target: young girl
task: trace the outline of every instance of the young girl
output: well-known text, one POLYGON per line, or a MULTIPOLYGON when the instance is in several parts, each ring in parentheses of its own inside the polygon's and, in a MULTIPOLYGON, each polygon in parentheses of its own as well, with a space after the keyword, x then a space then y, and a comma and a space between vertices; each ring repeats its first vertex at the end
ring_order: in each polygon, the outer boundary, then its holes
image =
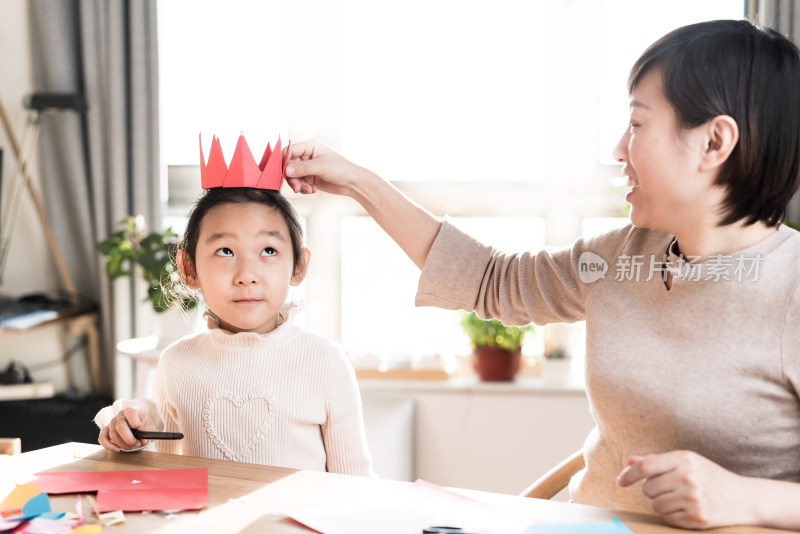
POLYGON ((585 467, 569 485, 573 502, 663 515, 668 523, 693 529, 740 523, 800 529, 800 293, 800 234, 781 224, 787 204, 800 183, 800 50, 783 36, 743 21, 715 21, 679 28, 650 46, 634 65, 629 80, 631 120, 614 152, 628 179, 632 226, 592 239, 580 239, 567 249, 506 255, 478 242, 409 201, 390 184, 315 141, 291 146, 287 175, 294 190, 312 194, 316 189, 355 197, 422 270, 416 304, 468 310, 512 324, 587 320, 586 386, 596 426, 584 444, 585 467))
POLYGON ((153 440, 158 451, 244 462, 361 475, 371 474, 371 460, 367 448, 359 394, 354 373, 341 348, 329 340, 303 331, 291 323, 301 306, 286 302, 289 286, 299 284, 307 273, 310 251, 302 246, 302 231, 295 211, 282 194, 271 190, 221 187, 206 190, 191 213, 177 261, 183 279, 189 288, 200 290, 208 307, 208 331, 182 339, 168 347, 160 357, 152 400, 119 401, 99 412, 95 419, 101 430, 98 443, 112 451, 135 449, 148 443, 135 438, 130 429, 164 430, 184 433, 184 440, 153 440))

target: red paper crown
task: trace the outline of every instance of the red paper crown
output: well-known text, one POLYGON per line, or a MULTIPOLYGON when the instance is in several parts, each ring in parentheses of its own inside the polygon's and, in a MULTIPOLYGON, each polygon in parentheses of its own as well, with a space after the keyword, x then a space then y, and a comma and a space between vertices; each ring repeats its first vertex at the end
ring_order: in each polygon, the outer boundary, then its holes
POLYGON ((286 164, 281 155, 281 143, 279 135, 274 151, 267 145, 266 149, 259 164, 257 164, 243 136, 240 134, 229 168, 226 164, 218 138, 213 136, 208 160, 206 164, 202 146, 202 133, 200 139, 201 173, 201 182, 203 190, 218 187, 247 187, 276 190, 280 190, 285 172, 286 164))

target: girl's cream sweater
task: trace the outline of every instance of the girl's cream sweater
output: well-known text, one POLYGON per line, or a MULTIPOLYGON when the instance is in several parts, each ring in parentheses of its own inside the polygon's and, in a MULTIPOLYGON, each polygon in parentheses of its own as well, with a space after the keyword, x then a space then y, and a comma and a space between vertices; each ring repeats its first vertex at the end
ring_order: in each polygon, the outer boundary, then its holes
MULTIPOLYGON (((276 466, 361 475, 372 474, 362 415, 362 407, 354 372, 341 347, 327 339, 304 331, 288 320, 268 334, 242 333, 232 334, 215 326, 210 319, 208 331, 181 339, 164 350, 159 360, 152 400, 118 401, 98 413, 94 421, 102 428, 119 410, 132 405, 151 411, 167 431, 183 432, 186 438, 178 441, 152 440, 148 446, 163 452, 276 466)), ((288 315, 293 315, 298 308, 291 308, 288 315)))

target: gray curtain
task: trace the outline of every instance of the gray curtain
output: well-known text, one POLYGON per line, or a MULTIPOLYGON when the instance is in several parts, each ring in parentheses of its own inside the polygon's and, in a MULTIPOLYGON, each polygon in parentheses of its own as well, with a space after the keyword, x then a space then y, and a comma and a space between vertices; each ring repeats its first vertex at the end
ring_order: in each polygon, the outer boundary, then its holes
MULTIPOLYGON (((758 23, 774 29, 790 38, 796 44, 800 45, 800 7, 797 0, 758 0, 758 23)), ((800 226, 800 194, 795 194, 787 209, 786 220, 800 226)))
POLYGON ((62 111, 42 115, 39 148, 41 178, 47 210, 69 271, 80 295, 98 304, 100 312, 103 393, 113 393, 116 339, 136 335, 134 306, 142 298, 133 294, 136 286, 129 280, 111 290, 96 243, 108 236, 126 214, 143 214, 150 226, 156 226, 160 219, 156 0, 29 0, 35 92, 76 92, 84 95, 89 109, 84 113, 62 111))

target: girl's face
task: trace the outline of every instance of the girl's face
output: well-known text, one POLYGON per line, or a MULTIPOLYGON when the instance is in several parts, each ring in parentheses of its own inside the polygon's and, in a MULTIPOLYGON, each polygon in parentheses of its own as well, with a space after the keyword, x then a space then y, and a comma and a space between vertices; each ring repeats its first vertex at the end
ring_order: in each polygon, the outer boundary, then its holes
MULTIPOLYGON (((248 332, 265 333, 276 329, 278 314, 287 299, 289 286, 299 284, 305 276, 305 267, 299 267, 296 273, 293 266, 293 248, 287 224, 280 213, 266 206, 255 203, 220 204, 209 210, 200 223, 194 268, 194 272, 183 273, 186 284, 193 289, 200 288, 210 310, 219 318, 221 327, 231 332, 248 332)), ((303 253, 308 264, 309 251, 304 248, 303 253)))
POLYGON ((631 117, 629 126, 612 153, 614 158, 624 164, 623 172, 632 188, 625 198, 631 205, 631 220, 634 225, 668 232, 676 235, 701 223, 715 213, 723 192, 712 185, 713 176, 700 170, 702 157, 707 148, 707 137, 702 125, 688 130, 679 128, 674 110, 664 95, 660 69, 653 68, 641 78, 631 95, 630 103, 631 117))

